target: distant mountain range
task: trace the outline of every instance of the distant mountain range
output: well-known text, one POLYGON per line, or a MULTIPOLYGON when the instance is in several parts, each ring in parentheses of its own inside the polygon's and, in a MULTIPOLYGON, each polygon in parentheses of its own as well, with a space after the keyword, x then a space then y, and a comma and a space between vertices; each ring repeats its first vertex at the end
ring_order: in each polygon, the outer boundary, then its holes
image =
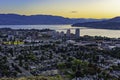
POLYGON ((76 27, 88 27, 93 28, 106 29, 119 29, 120 31, 120 17, 116 17, 108 20, 102 21, 97 22, 99 21, 93 22, 88 22, 80 23, 76 23, 71 26, 76 27))
POLYGON ((92 22, 99 21, 103 21, 103 19, 91 19, 77 18, 79 19, 73 18, 66 18, 59 16, 45 15, 33 15, 29 16, 14 14, 0 14, 0 25, 38 25, 41 24, 48 25, 52 24, 50 25, 59 24, 72 24, 77 23, 92 22))

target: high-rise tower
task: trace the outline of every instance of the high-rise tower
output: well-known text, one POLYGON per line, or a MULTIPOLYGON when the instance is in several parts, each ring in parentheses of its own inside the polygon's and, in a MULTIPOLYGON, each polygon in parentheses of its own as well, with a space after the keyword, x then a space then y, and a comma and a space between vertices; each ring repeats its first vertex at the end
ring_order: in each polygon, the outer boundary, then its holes
POLYGON ((75 37, 78 38, 80 37, 80 29, 77 28, 75 31, 75 37))

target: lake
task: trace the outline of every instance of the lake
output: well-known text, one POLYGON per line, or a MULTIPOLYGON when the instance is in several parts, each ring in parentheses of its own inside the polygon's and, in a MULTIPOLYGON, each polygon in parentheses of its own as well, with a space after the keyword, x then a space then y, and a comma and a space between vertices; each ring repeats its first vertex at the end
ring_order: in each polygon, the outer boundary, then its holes
POLYGON ((66 29, 71 29, 71 33, 74 33, 76 28, 80 28, 80 35, 82 36, 86 35, 93 36, 101 36, 105 37, 103 36, 107 37, 116 38, 120 38, 120 30, 116 30, 102 29, 97 29, 82 27, 71 27, 71 25, 0 25, 0 28, 5 28, 20 29, 46 29, 47 28, 55 30, 60 32, 61 31, 67 32, 66 31, 68 30, 66 29))

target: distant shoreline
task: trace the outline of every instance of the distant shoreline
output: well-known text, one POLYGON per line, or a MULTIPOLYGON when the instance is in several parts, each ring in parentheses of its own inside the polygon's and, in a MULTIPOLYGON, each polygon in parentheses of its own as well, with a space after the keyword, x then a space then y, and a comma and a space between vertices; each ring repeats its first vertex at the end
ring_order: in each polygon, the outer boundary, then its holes
MULTIPOLYGON (((91 27, 87 27, 85 28, 94 29, 101 29, 112 30, 120 30, 120 29, 116 29, 108 28, 103 28, 91 27)), ((70 25, 73 27, 83 27, 81 26, 74 26, 70 25)))

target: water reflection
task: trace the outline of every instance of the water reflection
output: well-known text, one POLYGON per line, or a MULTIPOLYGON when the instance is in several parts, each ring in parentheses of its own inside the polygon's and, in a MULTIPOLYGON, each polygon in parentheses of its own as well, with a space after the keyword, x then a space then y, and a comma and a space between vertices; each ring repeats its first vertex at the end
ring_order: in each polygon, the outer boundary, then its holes
POLYGON ((120 30, 115 30, 101 29, 94 29, 83 27, 72 27, 69 25, 1 25, 0 28, 4 28, 5 27, 15 29, 46 29, 47 28, 59 31, 59 32, 62 31, 66 32, 67 29, 71 29, 71 32, 74 33, 76 28, 80 28, 80 34, 81 36, 85 35, 96 36, 104 36, 113 38, 117 38, 120 37, 120 30))

